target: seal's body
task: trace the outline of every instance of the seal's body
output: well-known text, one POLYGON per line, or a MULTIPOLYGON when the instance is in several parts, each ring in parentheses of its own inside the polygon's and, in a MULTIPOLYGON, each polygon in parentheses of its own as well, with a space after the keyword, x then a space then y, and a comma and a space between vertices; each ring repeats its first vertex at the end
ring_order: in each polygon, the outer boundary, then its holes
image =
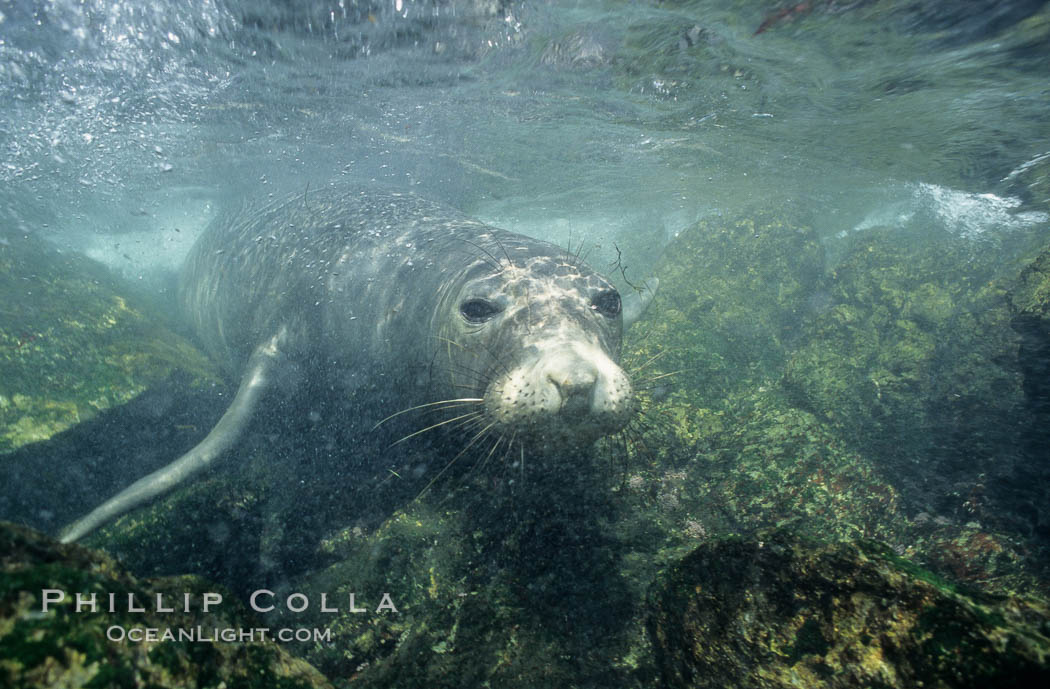
MULTIPOLYGON (((145 477, 63 531, 62 540, 73 541, 107 521, 164 492, 203 468, 234 443, 282 367, 298 367, 313 385, 369 391, 371 410, 402 411, 422 406, 455 409, 458 416, 475 422, 472 443, 481 437, 538 448, 585 444, 621 429, 634 413, 631 383, 618 365, 624 310, 615 287, 572 255, 550 244, 482 224, 455 211, 408 194, 362 192, 332 187, 287 199, 217 222, 200 237, 187 259, 180 280, 179 299, 186 318, 193 324, 206 349, 240 380, 237 395, 218 424, 201 443, 169 465, 145 477)), ((644 292, 634 298, 647 302, 653 292, 644 292)), ((627 307, 635 315, 643 309, 637 304, 627 307)))

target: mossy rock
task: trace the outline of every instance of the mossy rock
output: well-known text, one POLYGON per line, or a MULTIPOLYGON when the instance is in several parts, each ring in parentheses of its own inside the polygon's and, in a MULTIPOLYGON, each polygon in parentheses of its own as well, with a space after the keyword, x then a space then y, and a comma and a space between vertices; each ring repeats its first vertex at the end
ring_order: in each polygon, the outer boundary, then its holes
POLYGON ((631 651, 631 619, 636 616, 632 586, 619 571, 617 541, 605 526, 617 511, 606 481, 596 478, 592 469, 572 473, 566 469, 587 460, 568 456, 543 466, 537 457, 513 486, 487 475, 440 482, 375 528, 355 524, 326 540, 325 546, 340 560, 325 570, 306 576, 293 586, 298 590, 353 590, 371 607, 383 592, 389 592, 401 612, 395 616, 371 610, 361 614, 341 614, 328 619, 335 643, 329 647, 304 649, 304 655, 331 677, 351 679, 365 687, 408 686, 457 687, 484 686, 628 686, 635 669, 623 660, 631 651))
POLYGON ((1034 507, 1028 512, 1036 530, 1045 538, 1050 538, 1050 517, 1042 507, 1047 504, 1050 481, 1050 471, 1045 460, 1047 448, 1050 443, 1050 248, 1037 256, 1020 274, 1008 297, 1011 315, 1011 325, 1019 336, 1018 363, 1023 376, 1023 389, 1031 424, 1021 433, 1025 453, 1029 460, 1019 467, 1016 473, 1016 484, 1027 489, 1027 501, 1034 507))
POLYGON ((799 335, 799 322, 815 308, 819 308, 824 259, 823 250, 813 230, 790 220, 787 210, 781 215, 763 213, 724 220, 704 220, 682 232, 667 251, 657 274, 662 284, 656 298, 646 313, 644 323, 632 330, 625 348, 628 367, 646 367, 638 375, 644 385, 647 378, 674 372, 673 388, 687 391, 702 408, 714 405, 729 394, 779 376, 789 350, 788 344, 799 335))
MULTIPOLYGON (((588 676, 600 685, 619 684, 632 670, 608 663, 608 656, 626 656, 630 646, 625 630, 634 613, 631 591, 640 597, 644 583, 627 583, 617 570, 615 537, 604 527, 617 511, 610 485, 617 481, 599 455, 547 458, 529 457, 524 468, 484 462, 486 453, 456 458, 458 444, 370 448, 358 437, 355 454, 384 458, 373 467, 338 468, 346 453, 323 457, 288 428, 271 434, 279 425, 264 417, 250 431, 227 462, 237 462, 236 472, 224 466, 151 505, 124 516, 86 540, 128 559, 133 571, 160 574, 182 571, 202 572, 230 587, 240 597, 261 586, 308 592, 326 591, 342 602, 351 591, 367 613, 320 614, 308 621, 332 631, 331 643, 301 646, 301 653, 330 677, 354 681, 364 686, 528 686, 544 676, 560 686, 588 676), (374 610, 383 593, 389 593, 400 613, 374 610), (563 621, 565 605, 574 609, 571 626, 563 621), (599 632, 602 640, 585 642, 599 632), (418 471, 429 460, 430 471, 418 471)), ((319 447, 346 447, 350 439, 327 442, 316 428, 311 434, 319 447)))
POLYGON ((948 574, 1003 591, 1031 586, 1034 575, 1023 566, 1025 546, 1005 534, 1023 525, 1010 475, 1024 462, 1017 439, 1025 421, 1015 343, 999 275, 1009 269, 970 244, 948 236, 923 238, 927 248, 916 248, 914 239, 881 228, 848 239, 834 268, 824 272, 824 253, 811 234, 785 220, 736 220, 699 224, 682 234, 665 260, 658 297, 625 345, 625 362, 638 381, 643 415, 631 433, 631 455, 625 489, 634 517, 621 527, 626 540, 660 542, 658 560, 717 534, 747 532, 788 522, 805 533, 882 539, 948 574), (747 345, 732 338, 737 328, 723 314, 751 314, 753 330, 747 345), (923 513, 922 524, 908 516, 923 513))
POLYGON ((710 687, 743 686, 759 688, 818 687, 1030 687, 1050 683, 1050 608, 1041 600, 987 596, 959 590, 875 543, 832 544, 800 538, 784 530, 772 530, 747 539, 737 538, 709 543, 682 559, 652 588, 648 626, 666 687, 710 687))
POLYGON ((635 565, 632 577, 649 578, 658 567, 699 544, 728 534, 747 533, 786 524, 800 534, 841 539, 879 539, 951 579, 996 591, 1043 590, 1023 542, 995 528, 993 519, 983 526, 988 489, 979 484, 959 501, 967 504, 958 519, 922 512, 911 518, 901 491, 872 456, 856 451, 834 425, 795 407, 777 387, 728 399, 727 409, 717 426, 708 423, 706 432, 691 446, 674 442, 680 417, 690 430, 704 423, 711 410, 691 408, 672 399, 647 407, 647 419, 672 418, 643 432, 620 487, 624 520, 614 525, 623 540, 637 550, 650 552, 649 560, 635 565), (663 438, 668 439, 660 452, 649 452, 663 438))
POLYGON ((213 633, 203 640, 112 641, 111 636, 134 629, 172 630, 177 635, 180 630, 257 629, 260 625, 226 594, 222 604, 205 613, 201 611, 203 593, 223 593, 222 589, 192 576, 145 582, 133 578, 108 556, 73 545, 61 545, 34 531, 0 522, 0 682, 4 687, 251 687, 285 689, 332 686, 314 667, 282 650, 274 641, 260 638, 236 643, 216 640, 213 633), (75 610, 76 593, 97 594, 97 612, 75 610), (65 593, 63 601, 43 607, 43 591, 49 588, 65 593), (153 605, 159 595, 175 612, 155 612, 153 605), (126 612, 129 593, 146 612, 126 612), (108 612, 108 593, 116 594, 117 612, 108 612), (183 594, 190 594, 191 612, 182 611, 183 594))
MULTIPOLYGON (((139 507, 88 535, 83 542, 106 550, 123 561, 134 573, 151 577, 192 571, 223 583, 241 594, 262 582, 278 581, 322 570, 338 558, 338 552, 322 545, 354 525, 371 531, 417 495, 450 458, 425 441, 390 447, 388 435, 363 433, 314 390, 306 389, 286 398, 271 397, 259 410, 237 443, 212 468, 150 504, 139 507)), ((110 494, 127 485, 131 475, 111 488, 110 494)), ((171 451, 166 462, 179 455, 171 451)))
MULTIPOLYGON (((788 360, 782 382, 794 405, 811 412, 828 423, 859 452, 878 459, 884 471, 903 491, 922 490, 926 494, 910 493, 909 499, 938 501, 934 508, 962 519, 966 498, 978 483, 1006 480, 1021 460, 1018 438, 1027 421, 1017 354, 1018 338, 1012 330, 999 258, 955 237, 931 235, 916 246, 915 239, 901 232, 877 228, 853 238, 827 279, 828 307, 803 325, 803 333, 788 360), (920 461, 927 469, 921 477, 914 470, 920 461)), ((986 518, 996 518, 995 509, 981 508, 986 518)))
POLYGON ((453 654, 461 640, 455 615, 468 593, 463 580, 470 549, 470 535, 457 511, 433 509, 426 500, 419 500, 391 517, 373 531, 361 525, 347 527, 325 541, 322 548, 339 555, 340 560, 329 568, 306 576, 296 589, 334 591, 340 600, 353 591, 358 605, 367 611, 363 613, 344 612, 326 622, 337 642, 325 648, 305 649, 314 662, 336 677, 355 677, 374 686, 381 686, 394 675, 440 676, 452 670, 453 654), (389 594, 401 614, 392 615, 376 609, 384 594, 389 594))
POLYGON ((1009 306, 1015 319, 1022 319, 1032 322, 1035 327, 1040 322, 1046 332, 1050 332, 1050 248, 1039 254, 1019 275, 1015 285, 1011 288, 1008 297, 1009 306))
POLYGON ((102 265, 76 254, 64 252, 33 236, 7 236, 0 243, 0 454, 47 439, 110 408, 126 403, 177 370, 190 374, 194 385, 200 386, 218 381, 216 370, 196 348, 175 333, 144 302, 129 295, 102 265))

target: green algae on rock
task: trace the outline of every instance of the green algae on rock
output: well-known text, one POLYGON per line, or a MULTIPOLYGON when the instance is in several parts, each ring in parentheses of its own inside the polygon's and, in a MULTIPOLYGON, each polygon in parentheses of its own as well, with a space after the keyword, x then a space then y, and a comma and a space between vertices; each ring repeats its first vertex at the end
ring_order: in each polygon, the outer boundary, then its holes
POLYGON ((104 267, 87 258, 60 250, 29 234, 0 241, 0 453, 46 439, 103 411, 126 402, 178 370, 191 374, 197 384, 217 380, 215 369, 193 345, 171 332, 165 324, 123 291, 104 267))
POLYGON ((73 545, 61 545, 30 529, 0 522, 0 685, 7 687, 237 687, 267 689, 303 689, 332 686, 315 668, 285 652, 272 640, 225 642, 211 636, 202 640, 112 641, 110 629, 201 629, 258 629, 241 608, 228 601, 206 613, 199 608, 204 594, 218 591, 215 586, 191 576, 141 582, 123 571, 118 563, 102 553, 73 545), (97 594, 98 611, 75 610, 75 594, 97 594), (64 600, 43 607, 43 593, 46 588, 65 593, 64 600), (173 606, 174 612, 156 611, 151 605, 161 594, 173 606), (127 611, 127 597, 131 593, 144 612, 127 611), (108 593, 126 602, 108 613, 108 593), (196 604, 187 614, 180 604, 187 593, 196 604))
MULTIPOLYGON (((796 403, 821 415, 868 444, 882 447, 903 445, 925 451, 929 443, 922 442, 936 422, 929 417, 931 405, 963 404, 972 398, 997 399, 983 388, 1019 393, 1019 377, 1008 369, 987 364, 993 354, 1008 353, 1014 343, 1008 330, 1004 331, 1002 290, 988 283, 992 272, 967 245, 946 236, 917 251, 904 235, 887 230, 868 234, 853 241, 828 278, 829 308, 810 321, 802 341, 787 365, 784 387, 796 397, 796 403), (975 358, 984 376, 973 377, 955 369, 973 364, 975 358), (960 264, 969 266, 965 274, 959 271, 960 264)), ((1017 402, 1017 396, 1004 398, 1003 403, 1017 402)))
POLYGON ((814 294, 819 298, 824 259, 823 250, 812 229, 767 212, 723 221, 702 221, 682 232, 670 248, 657 274, 663 287, 646 313, 644 326, 632 329, 625 347, 626 357, 638 366, 657 356, 661 372, 678 371, 673 380, 674 388, 685 388, 710 406, 732 392, 779 377, 790 343, 798 335, 799 322, 814 308, 814 294))
POLYGON ((803 539, 782 530, 771 530, 747 539, 734 538, 705 544, 683 559, 652 589, 648 628, 666 686, 718 688, 732 686, 777 689, 800 686, 821 687, 1017 687, 1040 686, 1050 683, 1050 610, 1044 601, 992 596, 959 591, 875 543, 829 544, 803 539))
POLYGON ((995 523, 998 528, 1012 528, 1017 521, 1004 491, 1015 468, 1021 461, 1018 437, 1026 422, 1021 376, 1017 364, 1017 335, 1011 330, 1003 283, 1013 266, 969 241, 943 233, 927 236, 920 248, 906 232, 874 227, 844 241, 840 259, 827 276, 828 308, 809 320, 787 363, 781 384, 794 405, 817 415, 860 452, 876 460, 883 474, 914 502, 962 521, 978 519, 995 523))
MULTIPOLYGON (((1033 505, 1046 505, 1050 472, 1046 466, 1046 454, 1050 439, 1050 249, 1046 249, 1022 271, 1008 297, 1011 315, 1011 325, 1020 337, 1018 360, 1023 376, 1024 395, 1031 418, 1030 424, 1022 433, 1025 453, 1029 460, 1019 467, 1017 473, 1018 485, 1026 488, 1033 505)), ((1050 531, 1050 521, 1044 509, 1035 509, 1028 512, 1036 529, 1043 533, 1050 531)))
POLYGON ((1040 323, 1044 332, 1050 329, 1050 248, 1038 255, 1021 273, 1009 293, 1008 299, 1011 311, 1015 318, 1032 321, 1032 326, 1037 328, 1040 323))
POLYGON ((795 530, 812 535, 883 539, 937 571, 999 591, 1024 590, 1034 583, 1028 548, 1013 531, 1019 520, 1002 507, 1012 494, 1006 478, 1019 457, 1015 435, 1021 419, 1021 387, 999 273, 1011 268, 974 254, 972 245, 944 235, 927 251, 916 251, 905 236, 875 229, 839 243, 835 269, 825 269, 823 250, 809 231, 787 221, 767 218, 702 222, 681 234, 658 272, 662 289, 640 327, 632 330, 625 345, 627 368, 640 369, 642 419, 632 440, 625 494, 634 527, 623 527, 660 542, 661 557, 720 534, 749 532, 790 521, 795 530), (754 333, 747 347, 734 340, 735 324, 752 308, 754 333))
MULTIPOLYGON (((631 686, 635 669, 624 659, 631 653, 628 622, 635 613, 635 595, 619 571, 616 538, 602 528, 616 509, 603 476, 569 469, 586 459, 576 456, 541 467, 537 458, 514 487, 477 476, 440 482, 376 528, 353 526, 327 540, 325 548, 339 555, 340 561, 323 571, 309 575, 295 585, 300 590, 334 590, 349 583, 372 599, 377 591, 389 591, 401 610, 397 616, 367 613, 330 616, 334 644, 303 650, 303 655, 329 676, 350 678, 363 687, 416 686, 438 687, 631 686)), ((648 657, 631 662, 652 669, 648 657)))

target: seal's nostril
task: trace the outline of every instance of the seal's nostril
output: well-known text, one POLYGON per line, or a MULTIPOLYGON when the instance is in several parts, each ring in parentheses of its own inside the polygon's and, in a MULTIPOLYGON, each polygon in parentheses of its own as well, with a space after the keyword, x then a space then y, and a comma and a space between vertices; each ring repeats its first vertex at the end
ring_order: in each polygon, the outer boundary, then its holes
POLYGON ((565 371, 549 371, 547 377, 556 390, 560 401, 560 407, 563 411, 584 412, 590 409, 593 392, 597 379, 596 372, 583 367, 565 371))
POLYGON ((567 374, 555 372, 550 372, 547 377, 556 388, 561 392, 569 393, 569 392, 580 389, 589 389, 593 384, 595 379, 593 375, 580 374, 574 373, 567 374))

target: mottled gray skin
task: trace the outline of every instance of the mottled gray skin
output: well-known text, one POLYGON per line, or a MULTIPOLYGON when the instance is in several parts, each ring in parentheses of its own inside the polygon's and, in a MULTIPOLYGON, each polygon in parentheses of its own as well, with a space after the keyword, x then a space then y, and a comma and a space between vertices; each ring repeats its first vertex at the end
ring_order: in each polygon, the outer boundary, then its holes
POLYGON ((65 530, 62 539, 69 542, 187 479, 232 446, 280 370, 296 365, 312 384, 347 390, 368 389, 369 404, 362 416, 391 413, 447 400, 461 400, 444 415, 473 414, 466 441, 539 450, 586 444, 623 428, 636 408, 630 382, 618 365, 623 327, 619 297, 610 282, 555 245, 484 225, 448 208, 405 194, 365 192, 331 187, 304 193, 214 224, 197 242, 183 268, 178 296, 185 315, 210 353, 241 381, 237 395, 220 423, 196 448, 166 467, 142 479, 65 530))

